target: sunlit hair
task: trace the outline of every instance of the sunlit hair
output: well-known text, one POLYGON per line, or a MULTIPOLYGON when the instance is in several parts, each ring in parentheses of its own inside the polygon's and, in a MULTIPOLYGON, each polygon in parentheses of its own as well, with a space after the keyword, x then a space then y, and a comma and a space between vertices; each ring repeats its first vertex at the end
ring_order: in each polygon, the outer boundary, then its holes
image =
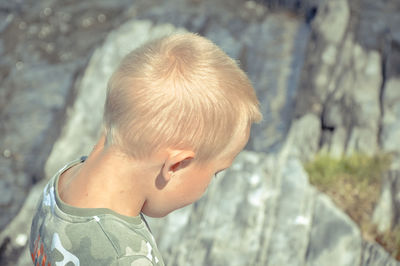
POLYGON ((236 63, 212 42, 195 34, 188 33, 169 36, 149 42, 128 54, 123 60, 118 68, 109 80, 104 115, 104 125, 107 133, 107 145, 115 145, 125 153, 135 158, 145 158, 162 148, 192 149, 196 153, 195 159, 203 162, 213 158, 222 152, 231 139, 232 135, 239 130, 244 130, 253 123, 262 120, 258 102, 253 88, 245 73, 238 67, 236 63))

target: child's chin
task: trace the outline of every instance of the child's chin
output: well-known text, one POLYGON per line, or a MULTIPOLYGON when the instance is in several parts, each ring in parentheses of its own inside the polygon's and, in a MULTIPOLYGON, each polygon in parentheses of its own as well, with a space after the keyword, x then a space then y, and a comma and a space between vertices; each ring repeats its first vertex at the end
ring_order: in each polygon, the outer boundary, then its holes
POLYGON ((149 217, 156 218, 162 218, 169 214, 169 213, 173 211, 173 210, 166 211, 164 210, 150 210, 146 208, 143 208, 141 212, 147 216, 149 217))

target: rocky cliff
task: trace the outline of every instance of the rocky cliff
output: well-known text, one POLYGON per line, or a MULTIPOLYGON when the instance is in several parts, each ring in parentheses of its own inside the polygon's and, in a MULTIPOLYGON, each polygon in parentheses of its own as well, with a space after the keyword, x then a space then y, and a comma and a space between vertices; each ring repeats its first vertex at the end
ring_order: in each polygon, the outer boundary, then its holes
MULTIPOLYGON (((369 153, 384 151, 399 155, 400 107, 399 81, 400 51, 400 21, 396 15, 400 7, 394 0, 382 3, 369 0, 347 1, 191 1, 175 0, 161 3, 149 1, 136 3, 100 1, 92 7, 84 3, 69 5, 50 1, 30 11, 31 17, 18 16, 18 12, 24 12, 32 4, 24 1, 22 5, 3 4, 3 10, 14 10, 16 14, 7 14, 0 27, 5 36, 10 37, 18 30, 27 32, 18 37, 14 48, 6 38, 1 38, 0 46, 2 73, 1 85, 2 147, 3 151, 0 205, 3 230, 0 235, 0 265, 31 265, 25 247, 30 217, 45 180, 39 182, 41 176, 49 177, 66 162, 89 152, 99 132, 106 81, 124 54, 145 41, 175 31, 194 31, 206 36, 215 42, 230 55, 239 60, 255 86, 264 114, 264 121, 254 129, 247 149, 224 174, 211 185, 208 192, 199 202, 176 212, 163 219, 149 221, 168 265, 400 265, 378 245, 363 240, 359 229, 351 219, 333 204, 329 198, 310 185, 302 164, 322 149, 336 156, 359 151, 369 153), (102 33, 114 28, 104 41, 102 33), (99 35, 87 36, 91 29, 99 35), (22 210, 14 217, 23 202, 22 210), (32 180, 37 183, 30 189, 32 180)), ((376 222, 383 230, 399 222, 399 166, 396 159, 384 181, 382 196, 375 212, 376 222)))

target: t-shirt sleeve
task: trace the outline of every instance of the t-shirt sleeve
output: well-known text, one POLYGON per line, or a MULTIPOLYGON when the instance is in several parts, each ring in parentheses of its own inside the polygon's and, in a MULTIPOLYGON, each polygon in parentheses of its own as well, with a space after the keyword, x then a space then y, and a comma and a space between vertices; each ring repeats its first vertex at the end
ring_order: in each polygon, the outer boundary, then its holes
POLYGON ((139 256, 128 256, 118 259, 115 265, 116 266, 155 266, 146 256, 142 256, 138 255, 139 256))

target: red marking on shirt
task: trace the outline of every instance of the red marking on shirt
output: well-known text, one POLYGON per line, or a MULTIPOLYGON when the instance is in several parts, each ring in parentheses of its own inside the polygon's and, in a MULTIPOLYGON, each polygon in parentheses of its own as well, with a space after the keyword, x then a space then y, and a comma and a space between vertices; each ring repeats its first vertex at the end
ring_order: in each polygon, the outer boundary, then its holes
MULTIPOLYGON (((35 241, 34 244, 34 249, 31 255, 32 260, 35 266, 40 266, 40 260, 41 262, 41 266, 46 266, 47 256, 45 253, 44 246, 44 245, 40 238, 40 234, 35 241)), ((51 266, 51 262, 47 262, 47 266, 51 266)))
POLYGON ((42 266, 46 266, 46 263, 45 265, 47 258, 46 254, 44 254, 42 260, 42 266))

